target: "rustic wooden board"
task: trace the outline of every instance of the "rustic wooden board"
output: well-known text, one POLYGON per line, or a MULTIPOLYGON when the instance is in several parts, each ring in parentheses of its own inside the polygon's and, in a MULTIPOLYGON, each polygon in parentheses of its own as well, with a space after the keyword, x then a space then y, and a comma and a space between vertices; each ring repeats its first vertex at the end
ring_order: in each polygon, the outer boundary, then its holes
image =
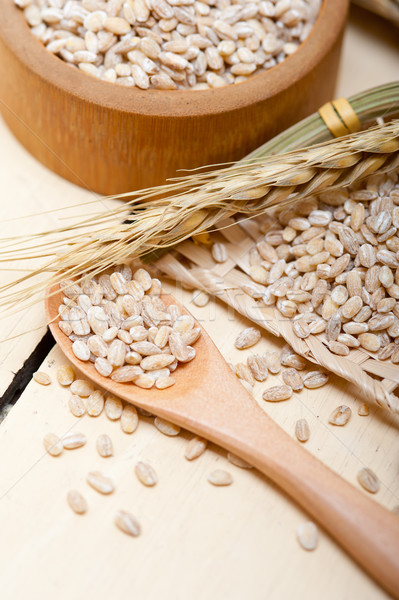
MULTIPOLYGON (((45 389, 33 381, 0 427, 0 521, 2 525, 0 548, 0 573, 2 596, 5 600, 64 598, 99 598, 134 596, 144 600, 162 597, 210 599, 214 598, 283 600, 294 597, 314 599, 361 598, 367 600, 388 598, 323 532, 316 552, 305 553, 295 540, 295 528, 307 516, 265 478, 253 471, 242 470, 227 462, 224 451, 213 447, 191 464, 183 456, 189 433, 168 439, 152 426, 151 419, 141 419, 138 430, 130 436, 122 433, 119 424, 109 422, 105 417, 76 419, 67 411, 68 392, 54 383, 45 389), (54 459, 44 454, 41 437, 50 430, 62 434, 72 427, 88 434, 88 445, 54 459), (112 522, 113 512, 120 508, 131 510, 141 522, 144 533, 134 540, 117 531, 112 522), (83 481, 88 470, 101 468, 114 478, 118 488, 112 497, 101 497, 83 481), (141 487, 132 471, 137 459, 148 460, 158 471, 160 482, 153 490, 141 487), (85 517, 75 516, 66 505, 65 494, 73 486, 83 491, 91 507, 85 517), (225 468, 234 475, 234 484, 228 488, 213 488, 206 480, 207 474, 216 467, 225 468), (95 437, 106 431, 114 441, 115 458, 101 459, 95 451, 95 437)), ((374 469, 383 483, 375 499, 388 508, 399 504, 398 451, 398 420, 373 407, 369 417, 358 417, 357 409, 361 401, 348 383, 335 379, 323 389, 303 392, 286 402, 262 405, 269 413, 292 436, 296 419, 306 417, 312 429, 308 449, 356 486, 356 473, 363 465, 374 469), (334 428, 327 423, 330 411, 343 402, 353 409, 352 419, 345 428, 334 428)), ((0 121, 0 175, 3 187, 0 215, 0 234, 31 232, 38 222, 30 220, 5 223, 3 219, 92 199, 92 195, 56 177, 28 155, 0 121)), ((398 45, 394 45, 393 29, 383 27, 374 16, 364 30, 364 13, 357 11, 346 36, 338 97, 397 78, 398 45)), ((0 320, 1 339, 28 327, 41 329, 0 345, 0 393, 4 392, 17 371, 43 335, 43 308, 39 305, 21 314, 0 320)), ((227 359, 237 363, 244 355, 233 348, 233 340, 246 321, 214 302, 204 308, 193 307, 188 292, 179 292, 182 299, 210 333, 227 359)), ((61 353, 54 349, 41 367, 55 379, 56 367, 64 362, 61 353)), ((279 343, 265 335, 258 348, 279 347, 279 343)), ((54 215, 43 215, 40 219, 44 227, 55 225, 54 215)), ((259 400, 264 384, 256 384, 256 395, 259 400)), ((11 276, 8 271, 1 271, 1 281, 11 276)))
MULTIPOLYGON (((84 597, 95 592, 98 598, 105 598, 112 592, 119 598, 128 590, 134 595, 155 598, 161 594, 181 598, 191 593, 198 598, 228 597, 239 600, 246 594, 253 598, 288 598, 294 588, 299 597, 336 599, 345 597, 386 598, 384 594, 323 532, 316 552, 307 553, 300 549, 295 538, 295 528, 307 516, 267 480, 253 471, 245 471, 227 463, 224 452, 213 448, 195 462, 189 464, 183 457, 188 433, 172 439, 164 437, 151 424, 151 419, 141 419, 137 432, 129 436, 121 432, 119 423, 110 423, 103 414, 98 419, 73 417, 67 408, 68 392, 54 383, 46 389, 33 381, 0 429, 0 455, 11 457, 0 466, 0 518, 4 543, 0 545, 0 564, 8 566, 2 579, 5 598, 23 598, 34 588, 45 598, 54 593, 65 599, 78 592, 84 597), (87 434, 89 441, 86 447, 52 458, 44 454, 41 439, 49 430, 62 434, 72 428, 87 434), (131 510, 142 521, 143 533, 139 539, 129 539, 114 528, 111 515, 119 508, 131 510), (84 482, 87 471, 99 469, 113 476, 118 488, 112 497, 101 497, 84 482), (161 480, 154 489, 142 488, 133 475, 134 464, 138 459, 148 460, 156 469, 161 480), (66 504, 65 495, 70 488, 79 488, 85 495, 91 507, 85 517, 74 516, 66 504), (226 489, 212 488, 206 480, 207 474, 216 467, 228 469, 234 476, 234 484, 226 489), (101 459, 95 451, 95 437, 103 431, 112 436, 116 457, 101 459), (16 576, 22 570, 24 577, 16 576)), ((383 486, 375 499, 390 508, 399 502, 399 481, 397 477, 398 424, 378 410, 372 410, 369 417, 358 417, 357 408, 361 402, 346 383, 337 380, 321 390, 306 391, 287 402, 263 405, 270 415, 292 435, 296 418, 307 417, 312 433, 308 449, 354 484, 359 467, 369 466, 379 475, 383 486), (329 412, 339 403, 347 403, 353 410, 352 419, 345 428, 335 428, 327 424, 329 412)), ((238 361, 244 354, 232 349, 234 337, 246 321, 235 317, 225 328, 218 330, 219 344, 227 359, 238 361)), ((215 335, 215 322, 227 324, 224 307, 210 307, 196 310, 203 314, 215 335)), ((42 367, 54 378, 56 369, 64 360, 59 351, 53 350, 42 367)), ((279 346, 274 340, 265 337, 259 345, 260 350, 279 346)), ((256 384, 257 398, 266 384, 256 384)))

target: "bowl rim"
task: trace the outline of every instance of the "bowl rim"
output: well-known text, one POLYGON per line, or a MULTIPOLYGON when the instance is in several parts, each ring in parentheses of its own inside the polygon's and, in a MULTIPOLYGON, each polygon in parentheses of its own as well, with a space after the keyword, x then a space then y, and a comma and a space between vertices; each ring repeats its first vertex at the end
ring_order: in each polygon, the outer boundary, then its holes
POLYGON ((0 37, 21 63, 32 73, 57 89, 67 93, 72 98, 94 104, 109 110, 150 117, 186 118, 220 114, 248 107, 276 96, 291 86, 295 89, 295 84, 314 69, 328 52, 337 39, 345 24, 349 0, 323 0, 319 14, 311 31, 295 52, 279 64, 269 70, 250 77, 246 82, 208 90, 163 90, 130 88, 97 79, 71 67, 60 58, 47 51, 40 41, 32 34, 21 9, 16 6, 12 0, 0 0, 0 37))

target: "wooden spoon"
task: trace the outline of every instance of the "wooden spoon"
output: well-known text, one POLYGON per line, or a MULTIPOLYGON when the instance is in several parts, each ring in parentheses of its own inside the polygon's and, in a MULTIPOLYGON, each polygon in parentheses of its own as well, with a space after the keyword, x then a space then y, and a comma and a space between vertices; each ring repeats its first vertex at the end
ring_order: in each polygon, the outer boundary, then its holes
MULTIPOLYGON (((257 403, 237 379, 204 329, 196 345, 197 355, 194 360, 179 367, 173 374, 176 384, 165 390, 139 388, 131 384, 117 383, 100 375, 92 363, 79 361, 73 354, 71 341, 58 328, 58 308, 63 298, 59 293, 46 299, 46 312, 52 333, 64 353, 84 374, 98 385, 121 398, 185 428, 223 447, 244 459, 275 482, 317 521, 384 588, 395 597, 399 599, 399 518, 372 500, 328 468, 280 428, 257 403)), ((161 297, 166 304, 179 304, 173 297, 165 294, 161 297)), ((182 306, 182 312, 188 313, 182 306)))

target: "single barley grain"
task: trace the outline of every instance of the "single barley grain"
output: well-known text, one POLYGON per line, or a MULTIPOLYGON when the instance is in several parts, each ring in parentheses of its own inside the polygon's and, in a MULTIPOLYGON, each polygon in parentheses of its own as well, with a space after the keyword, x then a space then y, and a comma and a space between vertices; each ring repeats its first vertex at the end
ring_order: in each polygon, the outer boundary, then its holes
POLYGON ((69 386, 73 382, 75 378, 75 374, 73 368, 69 365, 62 365, 57 371, 56 375, 58 383, 63 386, 69 386))
POLYGON ((107 417, 112 421, 120 419, 123 409, 123 404, 121 400, 115 396, 110 394, 105 398, 104 410, 107 417))
POLYGON ((346 425, 350 418, 352 413, 351 409, 345 405, 341 405, 332 412, 329 417, 329 423, 330 423, 336 426, 342 426, 346 425))
POLYGON ((140 375, 135 379, 134 384, 139 387, 145 389, 149 389, 153 387, 154 385, 154 379, 148 375, 144 374, 145 375, 140 375))
POLYGON ((68 403, 70 411, 73 415, 77 417, 82 417, 85 413, 86 415, 86 406, 84 400, 80 397, 74 394, 71 394, 68 403))
POLYGON ((112 480, 108 477, 98 471, 92 471, 87 474, 86 480, 89 485, 94 489, 100 493, 105 495, 110 494, 115 490, 115 486, 112 480))
POLYGON ((247 358, 247 364, 254 379, 259 382, 263 382, 267 379, 268 373, 267 362, 265 357, 257 354, 253 354, 247 358))
POLYGON ((127 404, 123 408, 120 419, 122 431, 128 434, 133 433, 137 429, 139 420, 136 408, 134 406, 127 404))
POLYGON ((141 528, 136 518, 130 513, 122 510, 118 510, 115 515, 114 520, 115 525, 123 532, 130 536, 135 537, 139 536, 141 532, 141 528))
POLYGON ((107 377, 111 374, 113 370, 113 366, 112 365, 108 360, 108 359, 101 357, 97 357, 95 361, 94 365, 99 374, 105 377, 107 377))
POLYGON ((205 452, 207 446, 207 442, 205 439, 198 437, 193 437, 188 443, 186 447, 185 453, 184 455, 187 460, 191 461, 197 458, 205 452))
POLYGON ((111 438, 106 434, 102 434, 97 437, 96 443, 96 447, 99 454, 103 457, 108 457, 113 455, 113 446, 111 438))
POLYGON ((80 360, 84 361, 88 361, 90 357, 90 351, 87 345, 84 341, 80 340, 75 340, 72 345, 72 350, 75 356, 80 360))
POLYGON ((155 383, 155 387, 158 389, 163 390, 161 389, 166 389, 174 385, 176 381, 173 377, 169 376, 162 376, 157 379, 155 383))
POLYGON ((252 465, 251 465, 244 460, 230 452, 227 452, 227 460, 232 464, 240 468, 245 469, 252 469, 252 465))
POLYGON ((310 436, 310 430, 309 425, 306 419, 302 418, 304 419, 297 420, 295 427, 295 433, 298 440, 303 443, 309 440, 310 436))
POLYGON ((278 374, 281 370, 280 354, 276 351, 269 351, 264 354, 264 356, 267 368, 269 372, 273 374, 278 374))
POLYGON ((278 385, 269 388, 263 392, 263 399, 270 402, 274 402, 286 400, 291 398, 293 392, 292 388, 287 385, 278 385))
POLYGON ((80 492, 76 490, 70 490, 67 494, 67 501, 70 507, 75 513, 80 515, 86 513, 88 509, 88 505, 86 500, 80 492))
POLYGON ((235 365, 235 372, 238 378, 246 382, 251 386, 255 385, 254 384, 254 378, 251 371, 248 367, 248 366, 243 363, 237 363, 237 365, 235 365))
POLYGON ((90 382, 85 380, 77 379, 72 382, 70 388, 71 393, 81 397, 88 397, 94 390, 94 385, 90 382))
POLYGON ((376 475, 371 469, 367 468, 363 468, 357 473, 357 478, 361 486, 367 491, 374 494, 378 492, 380 488, 380 481, 376 475))
POLYGON ((33 374, 33 379, 38 383, 45 386, 51 384, 51 378, 47 373, 40 371, 38 371, 33 374))
POLYGON ((89 416, 96 417, 100 415, 103 410, 104 406, 104 397, 103 393, 99 390, 94 390, 90 395, 86 401, 86 406, 87 412, 89 416))
POLYGON ((192 301, 196 306, 201 307, 206 306, 208 303, 210 299, 209 295, 205 292, 197 289, 193 291, 192 297, 192 301))
POLYGON ((144 485, 148 487, 151 487, 157 484, 158 480, 158 477, 154 469, 147 463, 140 461, 135 465, 135 473, 139 481, 144 485))
POLYGON ((222 243, 214 243, 211 250, 212 256, 216 263, 223 263, 227 261, 228 257, 226 246, 222 243))
POLYGON ((218 469, 211 472, 208 476, 208 480, 212 485, 217 486, 227 486, 233 484, 233 478, 230 473, 222 469, 218 469))
POLYGON ((58 456, 62 453, 63 449, 63 445, 62 441, 57 435, 52 433, 48 433, 43 437, 43 442, 46 452, 52 456, 58 456))
POLYGON ((82 433, 76 432, 70 432, 65 435, 61 440, 64 448, 67 449, 75 449, 81 447, 86 444, 87 440, 86 436, 82 433))
POLYGON ((159 417, 155 417, 154 422, 155 427, 162 433, 165 435, 170 436, 175 436, 179 435, 180 431, 180 427, 170 422, 159 417))
POLYGON ((302 339, 306 338, 310 335, 310 331, 308 323, 302 319, 299 320, 294 322, 293 325, 293 329, 296 336, 302 339))
POLYGON ((313 371, 303 376, 304 386, 309 389, 315 389, 321 387, 327 383, 329 378, 328 374, 321 371, 313 371))
POLYGON ((369 407, 368 405, 364 403, 365 404, 360 405, 358 409, 358 415, 363 416, 368 416, 369 414, 369 407))
POLYGON ((241 350, 249 348, 253 346, 260 340, 261 334, 259 330, 253 327, 250 327, 243 330, 237 337, 235 341, 235 347, 241 350))
POLYGON ((316 525, 313 522, 310 521, 299 524, 296 531, 298 541, 302 548, 308 551, 313 551, 317 547, 318 541, 318 530, 316 525))
POLYGON ((302 391, 304 384, 301 376, 294 368, 290 368, 282 371, 282 378, 285 384, 290 387, 294 391, 302 391))
POLYGON ((175 358, 174 354, 157 354, 149 356, 142 359, 140 363, 140 367, 145 371, 149 371, 158 370, 167 367, 174 362, 175 358))
POLYGON ((374 334, 370 333, 361 333, 358 337, 361 346, 366 350, 373 352, 377 352, 380 348, 381 342, 378 336, 374 334))
POLYGON ((114 370, 111 376, 111 379, 116 382, 123 383, 130 382, 134 382, 139 376, 143 374, 141 367, 137 366, 125 365, 127 366, 120 367, 114 370))

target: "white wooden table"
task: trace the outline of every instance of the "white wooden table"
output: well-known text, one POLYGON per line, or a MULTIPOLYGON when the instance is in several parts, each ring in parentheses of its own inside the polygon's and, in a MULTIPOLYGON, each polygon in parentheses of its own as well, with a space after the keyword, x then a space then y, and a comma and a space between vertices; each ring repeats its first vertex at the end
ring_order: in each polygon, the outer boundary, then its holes
MULTIPOLYGON (((322 531, 317 550, 309 554, 300 548, 295 537, 296 526, 308 517, 289 498, 256 471, 239 469, 227 462, 225 452, 214 446, 192 464, 184 459, 184 448, 191 435, 185 432, 174 438, 167 438, 155 429, 150 418, 141 418, 139 428, 131 437, 121 432, 119 424, 108 421, 105 417, 75 419, 68 410, 68 392, 55 383, 56 368, 65 361, 57 348, 50 351, 41 368, 52 376, 53 384, 45 388, 31 381, 0 427, 0 590, 2 600, 97 599, 133 597, 142 600, 164 598, 206 600, 220 599, 282 600, 294 598, 337 600, 358 598, 375 600, 389 597, 322 531), (66 453, 55 459, 43 454, 42 437, 51 430, 61 435, 72 428, 87 434, 89 441, 84 448, 66 453), (143 533, 137 540, 123 535, 112 523, 113 513, 120 508, 132 511, 142 523, 143 533), (105 498, 90 489, 84 481, 87 471, 97 469, 109 473, 118 485, 115 494, 105 498), (140 486, 132 471, 138 459, 148 460, 159 473, 159 484, 151 490, 140 486), (75 516, 66 505, 65 495, 70 488, 82 489, 91 507, 85 517, 75 516), (213 488, 207 481, 207 474, 216 467, 231 471, 235 483, 227 488, 213 488), (100 459, 94 443, 99 433, 109 433, 115 445, 115 458, 100 459)), ((306 416, 312 430, 307 449, 355 485, 357 471, 363 466, 371 467, 383 482, 375 500, 390 509, 399 503, 399 420, 372 406, 369 417, 358 417, 357 410, 362 401, 349 384, 334 377, 324 389, 303 392, 288 402, 263 406, 276 421, 293 436, 295 420, 306 416), (327 423, 330 412, 342 402, 352 407, 353 417, 345 428, 334 428, 327 423)), ((66 182, 41 166, 22 148, 0 120, 0 176, 2 183, 2 200, 0 204, 0 236, 11 235, 54 226, 62 215, 69 216, 74 210, 25 218, 26 214, 49 211, 56 206, 68 208, 93 196, 66 182)), ((378 19, 355 10, 346 36, 337 96, 344 96, 399 78, 398 32, 378 19)), ((0 319, 0 368, 0 394, 5 392, 20 368, 46 332, 43 308, 39 303, 28 310, 0 319), (33 331, 15 339, 10 339, 29 328, 33 331)), ((179 290, 178 295, 207 329, 226 358, 235 363, 243 357, 233 346, 234 338, 247 322, 213 301, 203 309, 190 304, 191 294, 179 290)), ((259 345, 260 350, 279 348, 279 342, 265 335, 259 345)), ((1 282, 13 278, 16 273, 0 270, 1 282)), ((255 396, 260 402, 263 386, 256 383, 255 396)))

